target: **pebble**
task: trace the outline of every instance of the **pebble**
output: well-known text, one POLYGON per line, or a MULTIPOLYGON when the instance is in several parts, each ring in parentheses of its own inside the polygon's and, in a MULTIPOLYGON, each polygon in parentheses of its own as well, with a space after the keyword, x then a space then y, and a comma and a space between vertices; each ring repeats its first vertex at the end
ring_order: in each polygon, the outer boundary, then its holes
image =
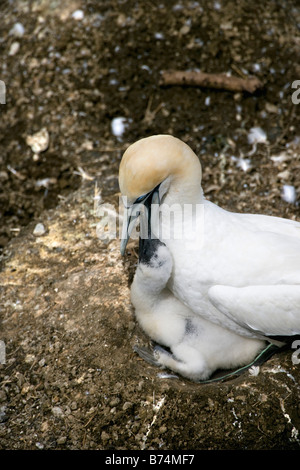
POLYGON ((44 235, 46 232, 45 226, 42 223, 38 223, 35 227, 33 231, 33 235, 38 237, 44 235))
POLYGON ((9 51, 9 56, 14 56, 19 51, 20 47, 20 43, 16 41, 14 41, 11 45, 9 51))
POLYGON ((130 408, 132 407, 132 403, 130 402, 125 402, 123 406, 123 411, 125 411, 130 408))
POLYGON ((47 421, 44 421, 41 426, 41 431, 43 432, 47 432, 49 429, 49 425, 47 421))
POLYGON ((26 143, 31 147, 32 151, 36 154, 43 152, 48 149, 50 137, 48 132, 46 128, 44 127, 39 131, 32 135, 28 135, 26 138, 26 143))
POLYGON ((56 406, 55 405, 52 409, 52 414, 56 417, 63 417, 64 415, 63 411, 60 407, 56 406))
POLYGON ((277 174, 278 178, 279 178, 283 180, 287 180, 289 179, 291 175, 290 176, 290 172, 289 170, 285 170, 277 174))
POLYGON ((267 102, 265 106, 266 111, 271 114, 271 113, 276 114, 278 113, 278 109, 276 105, 267 102))
POLYGON ((24 361, 25 359, 25 363, 29 364, 33 363, 35 359, 35 355, 31 354, 26 354, 24 361))
POLYGON ((114 407, 120 403, 120 399, 117 397, 113 398, 110 402, 110 406, 114 407))
POLYGON ((67 438, 64 436, 62 436, 57 439, 57 444, 60 445, 64 444, 66 442, 67 438))
POLYGON ((106 441, 110 439, 110 435, 104 431, 102 431, 101 435, 101 439, 102 441, 106 441))

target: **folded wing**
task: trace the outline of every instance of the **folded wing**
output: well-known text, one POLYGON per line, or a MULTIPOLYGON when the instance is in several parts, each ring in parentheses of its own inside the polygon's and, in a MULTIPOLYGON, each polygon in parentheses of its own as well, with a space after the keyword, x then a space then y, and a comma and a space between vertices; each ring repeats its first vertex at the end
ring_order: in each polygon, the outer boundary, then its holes
POLYGON ((290 336, 300 334, 300 285, 265 285, 241 287, 234 287, 222 285, 216 285, 210 288, 208 292, 209 298, 215 307, 221 312, 239 325, 255 331, 266 336, 290 336))

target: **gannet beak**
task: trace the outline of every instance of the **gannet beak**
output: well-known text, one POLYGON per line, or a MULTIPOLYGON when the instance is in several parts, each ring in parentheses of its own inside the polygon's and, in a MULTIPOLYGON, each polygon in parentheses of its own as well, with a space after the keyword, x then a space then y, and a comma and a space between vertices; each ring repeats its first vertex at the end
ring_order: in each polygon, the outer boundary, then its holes
POLYGON ((138 218, 141 214, 142 205, 146 211, 148 220, 147 221, 147 231, 142 233, 146 233, 146 237, 151 237, 151 204, 155 204, 159 205, 160 201, 158 187, 156 187, 150 192, 137 202, 136 202, 130 207, 125 207, 123 218, 122 234, 120 246, 120 251, 122 256, 124 256, 127 244, 131 233, 138 218))
POLYGON ((133 205, 129 207, 125 207, 124 212, 123 218, 122 233, 120 248, 121 255, 124 256, 127 244, 131 233, 138 218, 140 214, 139 210, 142 203, 138 204, 133 204, 133 205))

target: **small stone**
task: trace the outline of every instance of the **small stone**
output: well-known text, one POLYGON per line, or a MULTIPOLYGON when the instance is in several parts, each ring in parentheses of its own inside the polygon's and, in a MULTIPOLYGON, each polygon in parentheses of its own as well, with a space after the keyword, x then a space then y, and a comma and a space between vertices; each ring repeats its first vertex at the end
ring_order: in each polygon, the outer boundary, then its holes
POLYGON ((130 402, 125 402, 123 406, 123 411, 125 411, 132 407, 132 403, 130 402))
POLYGON ((27 354, 25 357, 25 363, 29 364, 34 362, 35 358, 36 357, 32 354, 27 354))
POLYGON ((291 175, 290 176, 290 172, 289 170, 285 170, 277 174, 278 178, 279 178, 283 180, 287 180, 289 179, 291 175))
POLYGON ((60 445, 64 444, 65 443, 67 439, 66 436, 62 436, 57 439, 57 444, 60 445))
POLYGON ((35 227, 33 231, 33 235, 39 237, 39 236, 43 236, 46 232, 45 226, 41 223, 38 223, 35 227))
POLYGON ((117 397, 113 398, 110 402, 110 404, 113 408, 114 407, 120 403, 120 399, 117 397))
POLYGON ((25 383, 22 388, 21 393, 22 395, 26 395, 30 390, 31 388, 29 383, 25 383))
POLYGON ((104 431, 102 431, 101 435, 101 439, 102 441, 106 441, 110 439, 110 435, 104 431))
POLYGON ((276 105, 267 102, 265 106, 266 111, 269 113, 277 114, 278 113, 278 109, 276 105))
POLYGON ((48 421, 44 421, 41 426, 41 431, 43 432, 47 432, 49 428, 49 426, 48 421))
POLYGON ((55 405, 52 409, 52 414, 56 417, 63 417, 64 415, 63 411, 60 407, 56 406, 55 405))
POLYGON ((26 138, 26 143, 31 147, 32 151, 36 154, 43 152, 48 149, 50 138, 49 134, 46 128, 44 127, 39 131, 32 135, 28 135, 26 138))
POLYGON ((186 25, 183 25, 180 30, 180 35, 185 35, 189 33, 190 31, 190 27, 187 23, 186 25))
POLYGON ((14 56, 19 51, 20 47, 20 43, 16 41, 14 41, 11 45, 10 49, 9 50, 9 56, 14 56))

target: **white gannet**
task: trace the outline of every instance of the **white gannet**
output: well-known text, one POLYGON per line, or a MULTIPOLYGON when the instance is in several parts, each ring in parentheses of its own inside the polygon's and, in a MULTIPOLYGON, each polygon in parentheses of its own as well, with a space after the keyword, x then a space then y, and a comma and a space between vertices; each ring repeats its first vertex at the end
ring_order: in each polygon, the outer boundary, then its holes
POLYGON ((135 347, 136 351, 149 362, 169 369, 193 381, 202 381, 208 379, 217 369, 235 368, 249 363, 257 353, 261 351, 266 342, 260 340, 245 338, 233 332, 214 324, 195 314, 175 297, 167 287, 167 283, 171 275, 173 262, 169 249, 159 239, 141 239, 139 249, 139 263, 137 267, 131 288, 131 301, 135 308, 136 319, 141 327, 150 338, 158 344, 154 347, 153 354, 143 348, 135 347))
MULTIPOLYGON (((162 134, 142 139, 131 145, 124 153, 119 169, 119 183, 129 217, 125 218, 121 248, 123 254, 132 228, 133 209, 151 199, 155 191, 158 196, 159 208, 151 225, 154 235, 165 244, 171 254, 172 268, 166 288, 184 309, 183 317, 204 320, 220 327, 215 340, 211 336, 211 341, 222 342, 220 338, 224 334, 224 345, 218 354, 227 356, 225 349, 230 349, 229 331, 239 336, 240 354, 248 348, 248 338, 259 340, 253 350, 253 357, 262 346, 262 340, 276 341, 271 337, 282 337, 300 334, 300 222, 264 215, 231 213, 206 200, 201 187, 201 163, 190 147, 175 137, 162 134)), ((157 306, 167 337, 180 316, 166 312, 166 322, 162 308, 157 306)), ((209 372, 202 373, 204 378, 209 372)), ((165 357, 160 362, 164 363, 165 357)))

